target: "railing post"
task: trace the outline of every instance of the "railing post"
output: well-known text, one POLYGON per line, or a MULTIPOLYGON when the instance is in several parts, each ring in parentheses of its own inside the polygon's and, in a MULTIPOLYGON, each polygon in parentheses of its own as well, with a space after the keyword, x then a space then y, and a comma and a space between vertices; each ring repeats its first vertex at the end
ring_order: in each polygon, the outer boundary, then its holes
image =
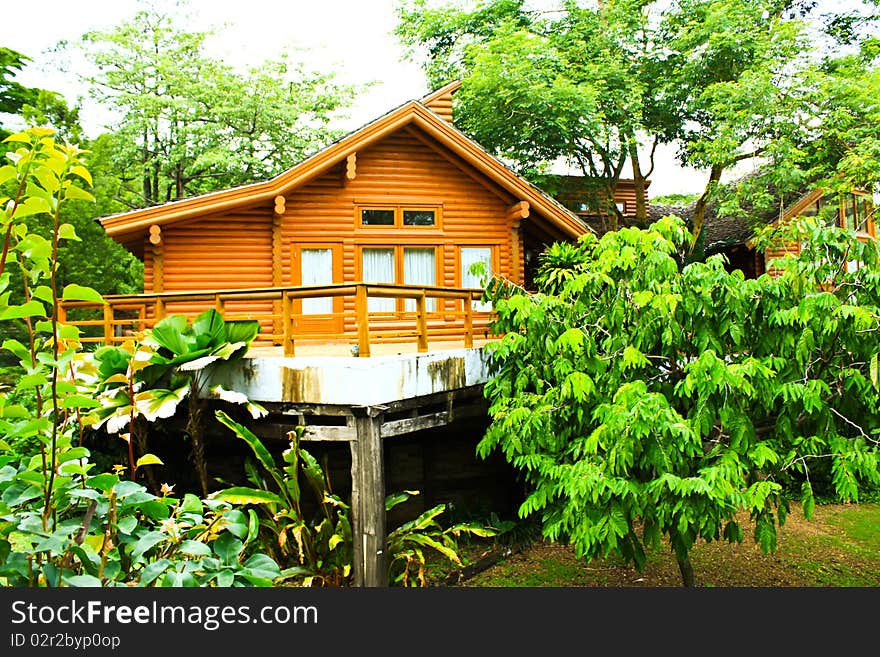
POLYGON ((66 309, 62 301, 57 301, 57 310, 56 314, 58 322, 63 324, 67 322, 67 314, 66 309))
POLYGON ((215 308, 217 312, 223 314, 224 312, 224 301, 220 295, 216 293, 215 298, 215 308))
POLYGON ((464 342, 465 348, 473 348, 473 302, 472 295, 468 294, 463 300, 464 308, 464 342))
POLYGON ((105 303, 103 310, 103 315, 104 345, 112 345, 113 329, 113 321, 114 315, 112 307, 109 303, 105 303))
POLYGON ((166 311, 165 304, 164 300, 157 298, 155 301, 155 317, 157 321, 163 319, 166 315, 166 311))
POLYGON ((427 319, 426 314, 426 296, 423 289, 416 298, 417 323, 418 337, 418 345, 417 349, 420 353, 428 351, 427 319))
POLYGON ((356 313, 356 320, 358 339, 358 355, 361 357, 370 357, 370 349, 368 315, 368 301, 367 286, 363 284, 357 284, 356 289, 355 307, 356 313))
POLYGON ((285 357, 293 357, 295 354, 295 350, 293 334, 292 317, 292 300, 288 292, 286 291, 282 293, 282 314, 283 336, 283 351, 285 357))

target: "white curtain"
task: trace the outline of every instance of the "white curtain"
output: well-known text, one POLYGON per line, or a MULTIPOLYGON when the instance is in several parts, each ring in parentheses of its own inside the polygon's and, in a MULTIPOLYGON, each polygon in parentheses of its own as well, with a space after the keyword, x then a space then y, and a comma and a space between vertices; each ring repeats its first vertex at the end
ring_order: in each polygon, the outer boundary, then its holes
MULTIPOLYGON (((331 284, 333 280, 332 248, 325 248, 305 249, 301 250, 301 273, 302 285, 306 286, 331 284)), ((302 299, 302 315, 308 315, 333 313, 333 299, 329 297, 302 299)))
MULTIPOLYGON (((371 283, 395 283, 394 248, 363 248, 362 253, 362 263, 363 281, 371 283)), ((395 308, 395 299, 371 298, 368 302, 368 312, 393 312, 395 308)))
MULTIPOLYGON (((480 276, 471 272, 471 267, 478 262, 483 262, 485 265, 485 275, 487 279, 492 276, 492 256, 491 247, 461 247, 460 252, 461 260, 460 264, 461 268, 462 287, 467 288, 477 288, 481 289, 485 286, 480 276)), ((486 302, 474 301, 472 306, 473 310, 481 312, 488 312, 492 310, 491 304, 486 302)))
MULTIPOLYGON (((436 286, 436 275, 435 252, 434 248, 404 248, 404 284, 416 285, 436 286)), ((415 312, 415 300, 406 300, 405 305, 406 312, 415 312)), ((428 299, 426 305, 427 311, 434 311, 436 307, 436 299, 428 299)))

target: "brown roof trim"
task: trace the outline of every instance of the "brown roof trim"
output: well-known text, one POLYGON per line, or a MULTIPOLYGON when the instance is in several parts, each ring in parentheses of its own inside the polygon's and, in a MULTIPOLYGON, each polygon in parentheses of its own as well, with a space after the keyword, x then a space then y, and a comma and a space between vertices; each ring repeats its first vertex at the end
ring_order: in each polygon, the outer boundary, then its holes
POLYGON ((447 94, 453 94, 461 87, 462 81, 460 80, 455 80, 421 98, 419 102, 423 105, 427 105, 447 94))
POLYGON ((163 225, 195 218, 210 213, 227 212, 243 205, 270 201, 277 195, 286 193, 325 172, 350 154, 409 124, 415 124, 502 187, 522 200, 528 201, 532 207, 572 238, 579 236, 588 230, 577 217, 560 204, 514 173, 458 130, 416 101, 410 101, 331 145, 270 180, 206 194, 161 205, 106 217, 100 220, 108 235, 120 241, 130 240, 133 233, 145 232, 152 224, 163 225))

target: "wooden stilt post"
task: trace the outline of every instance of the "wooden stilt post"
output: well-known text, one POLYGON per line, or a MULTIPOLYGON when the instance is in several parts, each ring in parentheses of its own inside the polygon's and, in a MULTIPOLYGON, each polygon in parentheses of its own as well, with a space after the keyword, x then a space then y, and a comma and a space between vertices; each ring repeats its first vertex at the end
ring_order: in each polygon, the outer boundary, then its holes
POLYGON ((356 440, 350 443, 352 459, 351 473, 352 479, 353 553, 353 578, 355 586, 370 587, 387 587, 386 536, 385 488, 383 448, 380 430, 383 420, 384 407, 363 407, 353 409, 355 416, 356 440))

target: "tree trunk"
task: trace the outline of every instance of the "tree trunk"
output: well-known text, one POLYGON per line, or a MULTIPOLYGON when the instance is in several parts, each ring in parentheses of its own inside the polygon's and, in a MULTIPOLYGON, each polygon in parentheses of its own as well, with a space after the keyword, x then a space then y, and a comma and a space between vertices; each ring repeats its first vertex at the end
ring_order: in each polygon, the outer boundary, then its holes
MULTIPOLYGON (((140 457, 149 452, 148 443, 148 435, 149 427, 145 426, 143 421, 139 417, 134 420, 131 428, 133 436, 132 437, 136 442, 140 457)), ((152 466, 148 466, 144 468, 145 479, 152 493, 158 495, 161 489, 152 466)))
POLYGON ((197 473, 202 494, 205 498, 208 494, 208 479, 205 452, 204 439, 201 420, 202 410, 201 402, 195 389, 191 389, 189 395, 188 420, 186 429, 192 441, 192 453, 193 463, 197 473))
POLYGON ((703 193, 695 204, 693 220, 693 230, 691 242, 688 255, 692 255, 702 232, 708 200, 710 195, 719 181, 724 170, 724 165, 712 165, 709 180, 703 193))
POLYGON ((682 579, 682 585, 685 587, 695 587, 695 582, 694 573, 692 564, 689 557, 686 553, 684 557, 676 557, 677 562, 682 579))
POLYGON ((636 201, 636 216, 635 221, 637 226, 642 228, 646 227, 648 223, 647 200, 647 186, 645 177, 641 170, 637 146, 634 135, 628 138, 628 149, 632 167, 633 178, 636 201))

